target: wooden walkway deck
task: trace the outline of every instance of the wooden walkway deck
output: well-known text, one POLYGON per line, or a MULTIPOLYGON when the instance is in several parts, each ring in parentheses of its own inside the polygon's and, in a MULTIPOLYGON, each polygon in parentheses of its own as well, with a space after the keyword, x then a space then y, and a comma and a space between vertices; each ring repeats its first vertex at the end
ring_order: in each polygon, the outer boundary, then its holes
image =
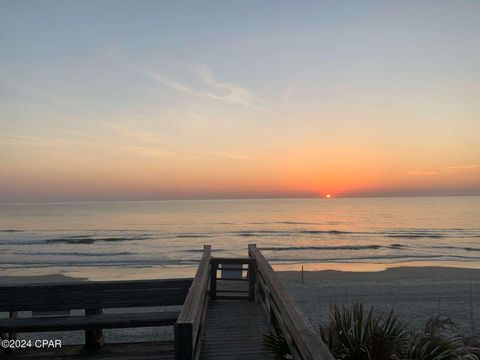
POLYGON ((180 315, 175 326, 176 360, 253 359, 251 360, 270 359, 270 355, 263 345, 264 335, 272 335, 284 338, 288 346, 291 358, 298 360, 334 360, 333 356, 312 326, 305 318, 283 284, 277 277, 273 269, 255 245, 249 245, 249 258, 227 258, 211 257, 211 247, 206 245, 203 257, 180 315))
POLYGON ((206 319, 205 330, 203 337, 200 355, 200 360, 212 360, 221 359, 242 360, 246 359, 257 360, 263 360, 270 359, 270 354, 262 344, 263 335, 269 334, 269 324, 260 307, 256 303, 238 300, 218 300, 211 303, 207 309, 208 315, 206 319))

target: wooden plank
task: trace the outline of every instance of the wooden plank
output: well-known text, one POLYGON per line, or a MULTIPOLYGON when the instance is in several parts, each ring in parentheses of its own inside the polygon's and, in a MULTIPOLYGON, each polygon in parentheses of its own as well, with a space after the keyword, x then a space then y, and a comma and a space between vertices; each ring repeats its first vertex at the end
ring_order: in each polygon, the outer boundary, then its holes
POLYGON ((249 260, 248 258, 226 258, 214 257, 213 260, 219 264, 248 264, 249 260))
POLYGON ((229 295, 217 295, 217 299, 220 300, 244 300, 248 301, 249 299, 249 297, 247 296, 229 295))
POLYGON ((192 282, 193 278, 173 278, 171 279, 160 279, 138 280, 106 281, 87 281, 68 283, 69 282, 61 283, 38 283, 3 285, 0 286, 1 291, 7 291, 10 289, 17 291, 24 289, 26 290, 34 288, 36 289, 40 288, 59 289, 70 289, 70 291, 75 291, 87 289, 93 290, 98 289, 107 289, 111 290, 144 288, 161 287, 167 288, 188 286, 192 282))
POLYGON ((232 289, 233 290, 243 290, 247 291, 249 290, 249 286, 248 281, 238 281, 232 280, 218 279, 217 282, 217 289, 220 290, 232 289))
POLYGON ((102 314, 86 316, 70 316, 40 317, 9 319, 2 319, 0 323, 0 331, 34 332, 62 330, 77 330, 103 328, 123 328, 174 325, 179 315, 179 311, 166 311, 164 312, 134 313, 130 314, 102 314))
POLYGON ((207 316, 200 355, 200 360, 212 360, 223 359, 235 360, 239 359, 259 360, 270 359, 270 355, 267 349, 262 345, 263 335, 269 334, 269 325, 267 320, 257 303, 245 301, 219 301, 210 303, 207 316))
MULTIPOLYGON (((289 343, 291 350, 298 349, 299 354, 292 353, 297 359, 310 360, 334 360, 333 356, 327 347, 323 342, 319 334, 315 331, 310 323, 303 315, 301 311, 287 290, 282 281, 278 279, 273 269, 255 245, 251 244, 248 247, 250 257, 255 260, 257 272, 263 279, 271 297, 276 306, 275 312, 278 311, 277 320, 281 326, 285 337, 289 343)), ((267 308, 273 309, 270 304, 267 308)))
POLYGON ((221 277, 223 278, 218 278, 215 280, 220 280, 237 281, 246 282, 249 280, 246 278, 235 278, 225 277, 221 277))
POLYGON ((90 293, 86 292, 84 293, 80 292, 64 294, 60 293, 52 292, 48 294, 37 294, 33 293, 31 297, 27 297, 23 298, 12 295, 16 302, 12 304, 12 300, 8 300, 8 303, 4 301, 5 307, 15 311, 22 311, 35 310, 40 311, 60 309, 80 309, 88 307, 121 307, 125 303, 125 307, 129 307, 139 299, 142 300, 142 304, 162 305, 163 297, 168 301, 178 301, 182 296, 185 297, 188 292, 188 288, 177 288, 173 289, 143 289, 124 291, 111 292, 99 291, 90 293), (173 295, 176 300, 170 299, 173 295), (112 302, 112 306, 107 305, 112 302))
POLYGON ((118 281, 108 282, 96 282, 65 284, 44 284, 8 285, 0 287, 0 311, 29 311, 82 309, 89 308, 104 308, 150 306, 173 305, 183 304, 192 280, 188 279, 166 279, 162 280, 118 281), (141 302, 136 306, 137 301, 141 302))
POLYGON ((159 289, 142 289, 123 291, 107 291, 85 292, 57 293, 52 291, 47 294, 38 294, 32 293, 30 297, 25 297, 21 298, 14 295, 12 299, 17 302, 14 304, 11 299, 3 303, 1 307, 8 308, 13 308, 18 311, 39 310, 48 311, 93 308, 107 308, 140 307, 172 305, 179 305, 183 304, 188 293, 188 288, 179 288, 167 289, 161 288, 159 289))
POLYGON ((80 282, 75 283, 35 284, 9 285, 0 286, 1 299, 13 295, 23 296, 23 294, 30 295, 34 292, 36 294, 48 293, 54 291, 57 293, 84 292, 129 290, 146 289, 165 289, 190 287, 192 279, 184 278, 186 279, 173 279, 151 280, 118 281, 80 282))
MULTIPOLYGON (((224 266, 222 265, 224 264, 220 263, 218 268, 221 270, 225 270, 242 271, 247 271, 248 269, 248 267, 242 267, 228 266, 224 266), (221 265, 223 266, 220 266, 221 265)), ((247 263, 245 264, 231 264, 234 265, 248 265, 247 263)))
MULTIPOLYGON (((246 272, 248 269, 248 267, 243 267, 225 266, 219 266, 219 269, 222 270, 227 270, 236 271, 241 272, 239 271, 246 272)), ((218 264, 221 265, 223 264, 218 264)), ((238 263, 237 265, 239 265, 238 263)))
POLYGON ((240 290, 224 289, 219 289, 218 288, 217 293, 238 293, 249 294, 249 291, 244 290, 240 290))

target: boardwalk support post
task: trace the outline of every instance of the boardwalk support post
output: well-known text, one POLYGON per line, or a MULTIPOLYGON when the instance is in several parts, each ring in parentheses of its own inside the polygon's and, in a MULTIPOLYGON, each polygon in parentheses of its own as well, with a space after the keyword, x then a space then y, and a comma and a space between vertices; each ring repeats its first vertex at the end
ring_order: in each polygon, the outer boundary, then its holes
MULTIPOLYGON (((96 348, 101 347, 104 345, 104 338, 103 333, 101 328, 92 328, 94 329, 89 329, 85 331, 85 343, 86 347, 92 348, 96 348)), ((85 309, 85 315, 88 316, 97 315, 102 314, 102 309, 100 308, 96 308, 92 309, 85 309)))
POLYGON ((214 300, 216 299, 217 291, 216 286, 217 284, 216 279, 217 275, 218 265, 217 261, 213 258, 212 257, 211 264, 211 269, 210 274, 211 272, 210 287, 209 296, 210 294, 210 300, 214 300))
POLYGON ((174 328, 175 346, 175 360, 193 360, 193 343, 192 324, 187 324, 176 324, 174 328))
POLYGON ((255 301, 255 287, 256 277, 255 260, 250 258, 249 261, 248 266, 248 270, 249 290, 249 301, 255 301))

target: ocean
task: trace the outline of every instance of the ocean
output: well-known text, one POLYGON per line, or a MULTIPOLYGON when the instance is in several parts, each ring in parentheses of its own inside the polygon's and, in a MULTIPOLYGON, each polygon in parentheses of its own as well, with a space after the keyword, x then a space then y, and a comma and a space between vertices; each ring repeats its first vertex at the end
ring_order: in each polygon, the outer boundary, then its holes
POLYGON ((358 271, 363 270, 380 270, 391 266, 410 265, 415 266, 436 265, 480 268, 480 197, 404 197, 400 198, 364 198, 158 201, 0 204, 0 276, 57 274, 94 279, 117 279, 190 276, 194 273, 204 244, 212 244, 213 256, 246 256, 248 244, 255 243, 276 269, 297 270, 304 266, 305 270, 333 269, 358 271))

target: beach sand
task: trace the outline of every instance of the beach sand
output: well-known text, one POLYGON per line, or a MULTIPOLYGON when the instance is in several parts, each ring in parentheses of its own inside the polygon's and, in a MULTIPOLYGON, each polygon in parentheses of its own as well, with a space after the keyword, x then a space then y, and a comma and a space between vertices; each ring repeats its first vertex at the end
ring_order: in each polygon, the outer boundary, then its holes
POLYGON ((377 272, 351 272, 326 270, 322 271, 304 272, 304 284, 301 283, 301 272, 281 272, 277 273, 286 283, 291 294, 316 329, 328 320, 331 304, 352 304, 358 301, 364 304, 366 308, 373 306, 380 313, 388 313, 392 308, 398 314, 399 318, 411 328, 422 328, 427 319, 438 315, 450 317, 458 327, 470 333, 479 334, 480 322, 480 270, 474 269, 439 267, 396 267, 377 272))
MULTIPOLYGON (((480 322, 480 270, 474 269, 439 267, 397 267, 375 272, 357 272, 326 270, 322 271, 304 271, 304 284, 301 283, 301 272, 297 271, 276 272, 284 280, 290 292, 314 327, 318 329, 320 324, 326 322, 332 304, 351 304, 358 300, 367 307, 374 306, 379 313, 388 313, 393 307, 402 321, 412 328, 422 327, 426 319, 437 315, 448 316, 469 333, 479 334, 480 322)), ((173 339, 173 327, 168 327, 154 328, 104 330, 107 342, 142 341, 169 340, 173 339)), ((8 276, 0 277, 0 284, 14 284, 85 281, 85 278, 75 278, 57 274, 41 276, 8 276)), ((83 331, 64 332, 29 334, 21 334, 20 337, 35 339, 62 339, 63 343, 83 343, 83 331)), ((106 309, 105 313, 131 311, 153 311, 155 308, 145 309, 114 310, 106 309)), ((19 316, 31 316, 27 311, 19 316)), ((80 315, 81 311, 71 312, 80 315)))

